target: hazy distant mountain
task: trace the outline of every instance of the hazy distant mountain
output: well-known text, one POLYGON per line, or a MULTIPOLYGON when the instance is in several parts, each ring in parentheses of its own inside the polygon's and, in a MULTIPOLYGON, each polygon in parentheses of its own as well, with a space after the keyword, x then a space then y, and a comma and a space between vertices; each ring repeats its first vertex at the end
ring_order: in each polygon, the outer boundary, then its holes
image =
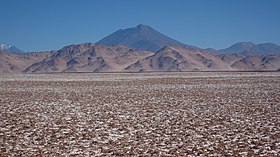
POLYGON ((250 50, 253 46, 254 48, 255 44, 251 42, 241 42, 237 43, 225 49, 220 50, 218 51, 225 54, 240 53, 241 53, 245 51, 250 50))
POLYGON ((268 43, 260 44, 256 44, 249 42, 241 42, 233 45, 228 48, 220 50, 219 51, 220 53, 227 54, 231 54, 236 53, 241 54, 245 56, 252 55, 280 55, 280 46, 276 45, 277 44, 268 43))
POLYGON ((90 43, 85 43, 87 44, 70 45, 63 48, 58 51, 48 58, 40 62, 35 63, 26 69, 25 72, 93 72, 116 71, 122 71, 128 66, 134 63, 139 60, 151 55, 153 53, 146 51, 141 51, 131 48, 124 46, 106 46, 90 43))
POLYGON ((248 50, 247 50, 243 52, 242 53, 242 54, 249 55, 255 54, 262 55, 280 55, 280 46, 277 45, 272 43, 265 43, 263 44, 259 44, 254 46, 248 50))
POLYGON ((149 51, 156 52, 162 48, 163 47, 167 45, 179 46, 193 48, 197 48, 197 47, 186 45, 167 36, 160 33, 149 26, 143 25, 141 24, 136 27, 123 30, 119 30, 97 42, 97 44, 108 45, 108 46, 117 45, 125 45, 129 47, 136 48, 141 50, 145 50, 149 51))
POLYGON ((22 53, 22 51, 15 47, 15 46, 3 44, 0 44, 0 51, 5 52, 21 53, 22 53))
POLYGON ((205 48, 207 49, 203 49, 206 51, 216 53, 218 51, 216 49, 212 48, 205 48))

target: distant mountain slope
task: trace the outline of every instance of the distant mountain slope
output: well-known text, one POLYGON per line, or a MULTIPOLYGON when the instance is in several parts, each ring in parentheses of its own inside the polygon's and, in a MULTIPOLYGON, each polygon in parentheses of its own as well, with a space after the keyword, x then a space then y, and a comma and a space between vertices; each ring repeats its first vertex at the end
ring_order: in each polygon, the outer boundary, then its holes
POLYGON ((248 50, 254 46, 255 46, 255 44, 251 42, 240 42, 238 43, 237 43, 225 49, 219 50, 219 52, 221 52, 225 54, 240 53, 244 52, 244 51, 248 50))
POLYGON ((220 50, 219 51, 220 53, 227 54, 231 54, 236 53, 241 54, 245 56, 252 55, 280 55, 280 46, 279 46, 275 44, 270 43, 256 44, 249 42, 241 42, 233 45, 228 48, 220 50))
POLYGON ((196 48, 196 47, 188 45, 186 45, 167 36, 160 33, 149 26, 143 25, 141 24, 136 27, 123 30, 119 30, 104 38, 97 42, 97 44, 108 45, 108 46, 117 45, 125 45, 129 47, 136 48, 141 50, 145 50, 149 51, 156 52, 163 47, 167 45, 173 45, 192 48, 196 48))
POLYGON ((232 67, 235 69, 242 70, 240 71, 257 70, 255 71, 264 70, 278 70, 276 69, 280 68, 280 56, 274 55, 268 55, 264 56, 256 55, 254 56, 246 56, 243 58, 233 63, 231 66, 232 67))
POLYGON ((166 46, 153 55, 138 61, 134 64, 133 64, 126 68, 126 70, 133 71, 212 71, 219 70, 217 71, 226 70, 235 70, 227 63, 221 60, 219 55, 203 50, 196 50, 175 46, 166 46))
POLYGON ((15 47, 15 46, 3 44, 0 44, 0 52, 7 52, 18 53, 22 53, 22 51, 15 47))
POLYGON ((264 55, 280 55, 280 46, 279 46, 275 44, 269 43, 265 43, 263 44, 259 44, 254 46, 248 50, 247 50, 243 52, 242 53, 242 54, 249 55, 253 54, 264 55))
POLYGON ((115 71, 123 71, 124 68, 137 61, 151 55, 153 53, 146 51, 139 51, 135 49, 124 46, 106 46, 95 44, 89 43, 85 43, 87 44, 70 45, 63 48, 59 50, 54 54, 50 57, 40 62, 34 64, 26 69, 25 72, 94 72, 115 71))
POLYGON ((24 54, 5 52, 0 52, 0 73, 6 73, 17 72, 21 72, 28 67, 36 62, 39 62, 46 58, 48 58, 51 54, 53 52, 45 52, 35 53, 37 52, 24 54))

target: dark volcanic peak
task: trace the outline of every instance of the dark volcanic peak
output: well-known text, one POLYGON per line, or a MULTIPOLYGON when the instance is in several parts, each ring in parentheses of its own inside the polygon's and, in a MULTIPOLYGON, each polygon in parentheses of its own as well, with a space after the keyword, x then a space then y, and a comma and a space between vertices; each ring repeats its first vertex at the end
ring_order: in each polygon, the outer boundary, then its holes
POLYGON ((136 26, 137 29, 142 30, 148 29, 152 29, 150 26, 142 24, 140 24, 136 26))
POLYGON ((129 47, 136 48, 142 50, 146 50, 156 52, 166 45, 169 45, 196 48, 196 47, 188 45, 186 45, 167 36, 163 34, 162 34, 149 26, 141 24, 137 26, 132 28, 128 28, 123 30, 122 29, 117 31, 110 35, 97 42, 97 44, 108 45, 108 46, 122 44, 120 45, 125 45, 129 47))

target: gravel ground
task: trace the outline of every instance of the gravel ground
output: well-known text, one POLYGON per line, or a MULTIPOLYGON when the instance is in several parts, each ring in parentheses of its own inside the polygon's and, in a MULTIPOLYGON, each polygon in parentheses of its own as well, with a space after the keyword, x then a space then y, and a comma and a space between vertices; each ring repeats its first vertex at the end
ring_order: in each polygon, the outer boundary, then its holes
POLYGON ((280 152, 280 73, 267 72, 263 73, 227 73, 211 72, 177 73, 146 73, 130 74, 126 73, 88 74, 84 73, 76 74, 0 74, 0 156, 279 156, 280 152))

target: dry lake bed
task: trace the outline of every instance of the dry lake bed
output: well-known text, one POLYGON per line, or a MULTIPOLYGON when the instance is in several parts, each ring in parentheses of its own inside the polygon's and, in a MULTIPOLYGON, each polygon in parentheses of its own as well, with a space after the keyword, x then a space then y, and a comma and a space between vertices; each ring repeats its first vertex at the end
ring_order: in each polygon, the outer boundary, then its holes
POLYGON ((0 74, 0 156, 279 156, 280 152, 280 73, 275 72, 239 72, 183 72, 175 73, 113 73, 93 74, 89 73, 51 74, 0 74))

